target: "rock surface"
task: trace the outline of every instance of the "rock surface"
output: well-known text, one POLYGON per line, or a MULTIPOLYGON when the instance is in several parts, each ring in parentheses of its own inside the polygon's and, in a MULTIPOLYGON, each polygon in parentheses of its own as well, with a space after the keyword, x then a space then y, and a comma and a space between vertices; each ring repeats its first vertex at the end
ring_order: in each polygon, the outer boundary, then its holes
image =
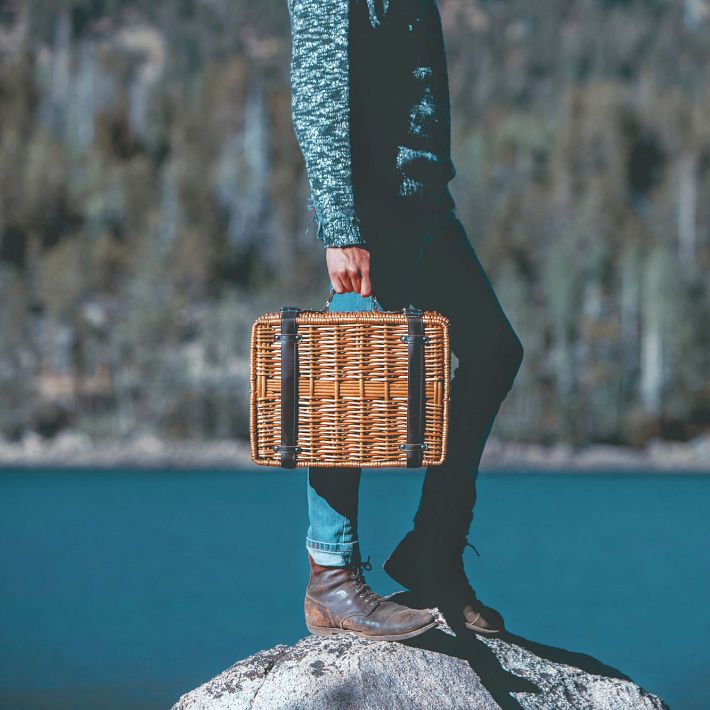
POLYGON ((485 710, 522 708, 526 710, 659 710, 667 707, 659 698, 642 689, 621 673, 588 656, 530 642, 518 636, 508 635, 504 638, 487 638, 465 631, 456 637, 436 609, 440 627, 407 642, 375 642, 348 635, 326 637, 308 636, 292 646, 280 645, 240 661, 203 685, 181 697, 172 710, 402 710, 485 710))

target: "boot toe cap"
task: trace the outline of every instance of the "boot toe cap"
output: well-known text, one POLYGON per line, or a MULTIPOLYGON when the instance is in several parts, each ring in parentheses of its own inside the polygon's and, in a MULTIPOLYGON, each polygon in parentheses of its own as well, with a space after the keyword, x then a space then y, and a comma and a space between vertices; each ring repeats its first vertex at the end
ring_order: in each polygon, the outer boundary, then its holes
POLYGON ((421 609, 404 608, 395 612, 388 620, 392 625, 403 630, 412 629, 417 629, 437 623, 436 619, 428 610, 421 609))
POLYGON ((503 616, 494 609, 484 606, 477 608, 467 606, 464 610, 465 625, 472 629, 484 633, 498 633, 504 630, 505 626, 503 616))
POLYGON ((357 615, 346 620, 344 626, 358 631, 374 638, 379 637, 402 636, 415 633, 433 626, 437 623, 435 617, 426 610, 418 610, 394 604, 392 606, 400 608, 387 609, 390 603, 385 603, 383 608, 376 609, 370 614, 366 616, 357 615))

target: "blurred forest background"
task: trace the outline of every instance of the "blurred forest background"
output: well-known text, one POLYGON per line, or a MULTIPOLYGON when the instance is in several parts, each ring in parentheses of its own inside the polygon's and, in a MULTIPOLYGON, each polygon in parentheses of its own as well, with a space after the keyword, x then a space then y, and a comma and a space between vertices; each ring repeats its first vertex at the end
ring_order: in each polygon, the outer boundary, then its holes
MULTIPOLYGON (((320 308, 328 295, 323 251, 305 207, 308 195, 303 163, 291 126, 289 81, 290 37, 286 0, 4 0, 0 10, 0 438, 16 442, 29 435, 51 438, 65 431, 112 442, 146 431, 166 440, 248 438, 248 346, 253 318, 288 303, 320 308)), ((497 437, 515 441, 642 444, 652 438, 689 440, 710 429, 710 2, 695 0, 439 0, 449 59, 456 178, 451 185, 458 212, 526 349, 524 365, 495 425, 497 437)))

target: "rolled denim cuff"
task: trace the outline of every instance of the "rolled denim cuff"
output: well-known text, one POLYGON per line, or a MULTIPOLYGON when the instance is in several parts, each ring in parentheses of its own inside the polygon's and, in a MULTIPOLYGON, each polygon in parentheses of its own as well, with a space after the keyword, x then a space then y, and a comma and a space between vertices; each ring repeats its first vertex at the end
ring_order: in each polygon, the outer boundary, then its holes
POLYGON ((325 543, 306 538, 306 547, 313 560, 319 565, 328 566, 341 567, 350 566, 355 560, 359 559, 359 543, 356 541, 349 543, 325 543))

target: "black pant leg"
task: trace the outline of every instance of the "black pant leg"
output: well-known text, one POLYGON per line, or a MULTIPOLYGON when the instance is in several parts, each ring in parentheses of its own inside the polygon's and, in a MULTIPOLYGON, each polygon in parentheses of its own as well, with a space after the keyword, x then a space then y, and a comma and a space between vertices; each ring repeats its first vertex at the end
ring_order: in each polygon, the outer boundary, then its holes
POLYGON ((377 245, 371 252, 373 287, 383 308, 397 309, 410 304, 428 310, 438 311, 450 319, 451 348, 458 360, 451 384, 447 458, 443 465, 427 468, 420 504, 414 520, 416 528, 444 538, 447 534, 465 535, 469 527, 476 498, 475 482, 483 449, 503 400, 511 388, 523 358, 523 347, 500 302, 489 279, 454 210, 438 215, 433 209, 431 219, 407 222, 408 231, 404 238, 377 245))

